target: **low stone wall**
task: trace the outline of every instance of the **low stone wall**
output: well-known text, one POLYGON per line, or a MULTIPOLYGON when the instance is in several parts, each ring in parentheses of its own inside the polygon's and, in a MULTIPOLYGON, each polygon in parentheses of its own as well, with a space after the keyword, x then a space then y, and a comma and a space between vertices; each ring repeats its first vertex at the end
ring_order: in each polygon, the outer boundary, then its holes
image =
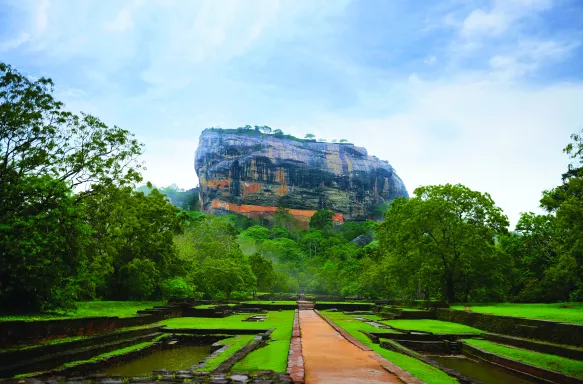
POLYGON ((0 349, 11 347, 15 345, 35 343, 51 339, 76 336, 85 336, 105 332, 112 331, 119 328, 136 326, 150 324, 158 321, 157 317, 153 315, 142 315, 128 318, 110 317, 96 317, 56 320, 32 321, 6 321, 0 322, 0 349))
POLYGON ((245 329, 210 329, 174 328, 162 328, 160 331, 164 333, 182 334, 197 335, 255 335, 259 333, 263 333, 269 330, 245 329))
POLYGON ((294 316, 294 322, 288 355, 288 360, 286 372, 290 375, 294 383, 303 383, 305 378, 305 370, 301 342, 301 335, 299 319, 299 310, 296 310, 294 316))
POLYGON ((513 346, 538 352, 555 355, 576 360, 583 361, 583 350, 565 347, 558 345, 548 344, 534 341, 534 340, 523 339, 509 336, 489 333, 481 335, 487 340, 499 343, 513 346))
POLYGON ((316 302, 314 308, 319 310, 336 309, 340 311, 369 311, 373 308, 373 304, 353 303, 341 303, 337 304, 327 303, 320 303, 316 302))
POLYGON ((435 317, 439 320, 459 323, 490 332, 518 337, 535 339, 558 344, 572 345, 580 347, 583 346, 583 325, 563 323, 506 316, 501 316, 457 310, 443 309, 437 309, 435 317))
POLYGON ((237 351, 230 356, 223 362, 216 367, 212 372, 215 373, 225 373, 229 372, 236 363, 244 359, 248 354, 266 344, 275 328, 272 328, 267 331, 263 333, 260 333, 237 351))
POLYGON ((195 308, 184 308, 183 313, 183 317, 194 317, 217 318, 221 318, 226 316, 232 314, 232 311, 224 311, 219 309, 213 308, 203 308, 199 309, 195 308))
POLYGON ((462 352, 467 355, 504 367, 527 377, 533 378, 559 384, 580 384, 582 380, 556 372, 537 367, 515 360, 514 360, 497 355, 463 342, 462 342, 462 352))
POLYGON ((32 344, 52 339, 77 336, 87 336, 112 331, 116 329, 151 324, 169 318, 182 316, 182 308, 178 306, 170 306, 166 307, 156 307, 148 310, 140 311, 137 316, 120 318, 115 316, 109 317, 105 316, 68 319, 50 320, 28 321, 17 320, 11 321, 0 321, 0 349, 9 348, 13 346, 25 344, 32 344))
POLYGON ((143 335, 130 339, 107 343, 103 344, 99 344, 85 348, 74 350, 70 350, 63 352, 40 357, 40 358, 28 360, 21 360, 16 364, 8 365, 0 367, 0 377, 11 377, 20 374, 34 372, 40 372, 50 370, 69 362, 80 360, 87 360, 97 355, 132 346, 139 343, 153 340, 160 333, 150 333, 152 334, 143 335))
POLYGON ((276 302, 272 304, 257 304, 241 303, 237 308, 238 311, 243 311, 246 309, 254 309, 252 308, 270 311, 289 310, 294 310, 298 308, 296 304, 278 304, 276 302))
POLYGON ((376 338, 381 338, 395 340, 426 341, 444 341, 442 340, 454 341, 462 339, 481 337, 481 335, 473 334, 433 334, 425 333, 427 334, 413 333, 398 333, 376 332, 366 332, 366 334, 376 338))
POLYGON ((449 376, 454 377, 459 383, 464 384, 481 384, 481 382, 478 382, 460 373, 455 370, 448 368, 422 355, 417 353, 395 341, 382 341, 380 344, 382 348, 394 351, 411 357, 421 361, 426 364, 430 365, 444 372, 449 376))
POLYGON ((288 374, 282 374, 271 371, 263 371, 247 373, 243 374, 239 373, 225 374, 214 374, 207 372, 199 372, 190 370, 176 371, 161 370, 156 371, 154 375, 143 377, 127 377, 115 376, 105 377, 102 375, 88 375, 67 379, 61 376, 37 378, 38 377, 21 379, 17 383, 24 384, 54 384, 58 383, 67 384, 80 384, 97 383, 118 384, 137 383, 141 384, 158 383, 162 384, 177 383, 214 383, 218 384, 229 383, 237 384, 248 383, 275 384, 296 384, 288 374))
POLYGON ((78 349, 137 337, 154 333, 159 332, 160 326, 151 326, 143 328, 110 332, 92 337, 62 343, 42 345, 24 349, 8 350, 0 353, 0 371, 2 366, 6 366, 25 361, 37 359, 46 356, 53 355, 68 351, 72 351, 78 349))
POLYGON ((392 306, 412 308, 421 309, 430 309, 445 308, 449 308, 449 304, 445 302, 416 300, 412 301, 404 300, 376 300, 374 304, 380 307, 389 305, 392 306))
POLYGON ((392 315, 396 319, 435 319, 436 315, 435 310, 412 311, 408 311, 405 309, 398 308, 382 307, 377 313, 382 316, 392 315))

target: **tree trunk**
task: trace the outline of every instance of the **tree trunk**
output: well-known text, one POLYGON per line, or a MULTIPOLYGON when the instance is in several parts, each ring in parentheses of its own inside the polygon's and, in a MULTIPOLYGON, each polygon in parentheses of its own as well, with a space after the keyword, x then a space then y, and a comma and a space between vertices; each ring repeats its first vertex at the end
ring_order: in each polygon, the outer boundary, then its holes
POLYGON ((453 276, 447 276, 446 279, 446 298, 448 302, 449 303, 453 303, 455 300, 455 292, 454 281, 453 276))

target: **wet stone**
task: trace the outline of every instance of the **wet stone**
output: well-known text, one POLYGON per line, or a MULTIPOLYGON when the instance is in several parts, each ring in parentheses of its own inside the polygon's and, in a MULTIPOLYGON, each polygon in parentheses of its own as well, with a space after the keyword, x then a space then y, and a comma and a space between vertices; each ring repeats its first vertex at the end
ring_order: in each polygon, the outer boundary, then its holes
POLYGON ((239 374, 235 374, 237 375, 231 375, 230 377, 231 381, 236 382, 245 382, 249 379, 248 376, 239 374))
POLYGON ((110 379, 106 379, 102 380, 99 380, 99 383, 102 384, 123 384, 123 382, 122 380, 110 379))
POLYGON ((187 370, 178 370, 180 371, 175 371, 175 374, 178 375, 182 375, 191 374, 191 371, 187 370))
POLYGON ((229 380, 222 378, 217 378, 219 379, 213 378, 207 383, 212 384, 228 384, 229 382, 229 380))
POLYGON ((153 374, 158 375, 170 375, 172 372, 168 370, 164 369, 159 370, 153 371, 153 374))

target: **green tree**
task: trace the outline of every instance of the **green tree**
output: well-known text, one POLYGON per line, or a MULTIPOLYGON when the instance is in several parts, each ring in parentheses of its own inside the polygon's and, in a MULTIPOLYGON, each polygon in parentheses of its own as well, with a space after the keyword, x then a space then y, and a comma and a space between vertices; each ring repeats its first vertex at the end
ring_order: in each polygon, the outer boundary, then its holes
MULTIPOLYGON (((110 187, 86 199, 84 203, 89 223, 93 230, 91 241, 87 249, 89 277, 85 280, 92 284, 98 296, 123 300, 127 291, 122 288, 125 277, 121 269, 135 258, 149 260, 153 262, 163 278, 179 272, 180 268, 177 264, 177 256, 173 236, 183 233, 186 216, 170 203, 156 188, 147 196, 140 192, 133 191, 130 187, 118 188, 110 187)), ((87 291, 92 290, 90 285, 87 291)))
POLYGON ((122 282, 122 286, 125 292, 127 292, 127 297, 131 299, 144 300, 149 299, 158 285, 159 273, 155 263, 152 260, 135 258, 120 269, 120 273, 123 277, 122 282))
POLYGON ((331 231, 333 228, 333 223, 332 219, 334 215, 334 213, 330 211, 326 210, 317 210, 314 214, 310 219, 310 223, 309 224, 311 229, 315 229, 323 231, 331 231))
POLYGON ((315 135, 310 133, 305 135, 305 139, 314 139, 315 137, 315 135))
MULTIPOLYGON (((273 264, 271 261, 264 258, 257 252, 249 257, 249 262, 253 273, 257 280, 257 284, 256 286, 257 290, 264 292, 270 292, 275 284, 275 272, 273 268, 273 264)), ((256 292, 254 289, 253 294, 255 297, 256 292)))
POLYGON ((541 206, 549 212, 556 215, 556 224, 560 234, 557 240, 557 247, 560 255, 556 263, 548 271, 550 281, 554 281, 564 291, 570 284, 570 299, 575 300, 583 300, 583 236, 580 236, 583 232, 583 128, 580 133, 571 135, 572 142, 565 147, 564 152, 570 157, 572 161, 562 179, 562 184, 554 189, 544 192, 541 206))
POLYGON ((245 291, 249 292, 254 290, 256 285, 256 280, 250 268, 249 264, 241 263, 231 259, 219 259, 207 258, 196 272, 196 280, 201 282, 206 291, 216 298, 223 294, 226 299, 230 301, 231 295, 234 291, 245 291))
POLYGON ((45 78, 32 80, 5 64, 0 62, 0 201, 1 245, 2 257, 0 263, 0 305, 5 308, 35 311, 68 306, 75 297, 81 274, 87 274, 85 243, 90 232, 83 216, 87 212, 83 206, 83 201, 107 188, 128 185, 140 180, 139 170, 142 166, 135 161, 142 151, 142 147, 129 132, 116 127, 109 127, 94 116, 84 114, 76 115, 63 110, 63 104, 53 98, 53 81, 45 78), (80 190, 76 195, 71 192, 73 188, 80 190), (31 278, 22 280, 29 273, 31 278))
POLYGON ((34 312, 71 307, 76 296, 79 283, 78 275, 84 270, 86 263, 84 249, 89 240, 90 229, 85 220, 85 211, 75 206, 75 198, 67 184, 48 176, 27 176, 21 178, 19 183, 4 191, 3 202, 9 202, 12 208, 12 214, 4 217, 0 225, 0 308, 6 311, 19 312, 34 312))
POLYGON ((382 248, 397 272, 407 276, 408 290, 412 290, 416 285, 419 290, 430 289, 433 281, 440 282, 442 295, 450 302, 469 298, 472 291, 479 290, 484 284, 491 285, 493 281, 483 281, 489 277, 494 278, 503 267, 497 263, 501 258, 495 247, 495 236, 507 233, 508 220, 487 193, 483 194, 472 190, 462 185, 446 185, 420 187, 415 190, 415 197, 408 200, 404 199, 396 199, 387 213, 385 222, 379 226, 378 237, 382 248))
POLYGON ((163 281, 160 287, 161 288, 162 294, 165 299, 173 298, 182 299, 190 298, 194 297, 195 293, 196 287, 181 277, 172 277, 174 278, 169 278, 163 281))

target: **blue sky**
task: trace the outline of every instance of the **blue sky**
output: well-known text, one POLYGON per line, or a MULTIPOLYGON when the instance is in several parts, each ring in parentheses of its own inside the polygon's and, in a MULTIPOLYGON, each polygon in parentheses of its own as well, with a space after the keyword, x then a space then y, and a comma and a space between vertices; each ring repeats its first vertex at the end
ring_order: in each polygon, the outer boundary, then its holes
POLYGON ((198 184, 192 162, 201 129, 213 126, 269 125, 300 137, 310 132, 328 140, 346 138, 395 166, 410 192, 420 185, 460 182, 474 189, 489 192, 514 223, 520 212, 536 210, 542 191, 558 184, 569 160, 561 153, 571 134, 583 127, 583 6, 582 0, 238 0, 0 0, 0 58, 31 76, 49 76, 57 83, 57 93, 70 110, 87 112, 134 132, 146 145, 146 178, 159 186, 174 183, 186 188, 198 184))

